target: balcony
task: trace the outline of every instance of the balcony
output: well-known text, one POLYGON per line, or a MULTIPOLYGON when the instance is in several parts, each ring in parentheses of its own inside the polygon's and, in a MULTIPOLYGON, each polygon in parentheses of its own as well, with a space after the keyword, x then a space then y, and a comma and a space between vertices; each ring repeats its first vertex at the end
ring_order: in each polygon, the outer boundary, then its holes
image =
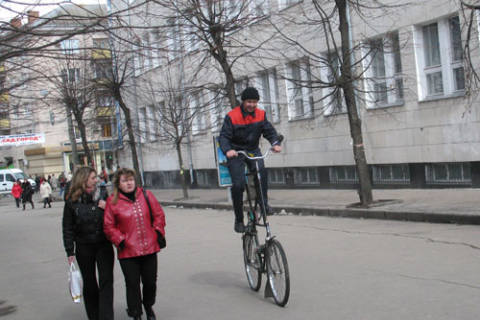
POLYGON ((92 58, 95 59, 111 59, 111 51, 108 49, 93 49, 92 54, 92 58))
POLYGON ((8 103, 9 101, 9 93, 4 93, 0 95, 0 104, 8 103))
POLYGON ((4 131, 5 130, 10 130, 10 119, 0 119, 0 130, 4 131))
POLYGON ((112 117, 114 114, 114 108, 112 107, 100 107, 98 108, 97 109, 97 117, 112 117))

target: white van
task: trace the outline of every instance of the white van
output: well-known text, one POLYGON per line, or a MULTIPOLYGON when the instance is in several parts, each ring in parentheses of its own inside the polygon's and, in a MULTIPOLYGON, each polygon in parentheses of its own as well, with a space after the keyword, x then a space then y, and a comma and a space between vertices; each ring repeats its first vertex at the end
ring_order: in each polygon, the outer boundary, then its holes
MULTIPOLYGON (((0 169, 0 194, 10 194, 13 187, 14 182, 18 179, 20 179, 22 183, 25 179, 25 175, 23 171, 19 169, 0 169)), ((29 178, 28 180, 33 188, 36 184, 34 180, 29 178)))

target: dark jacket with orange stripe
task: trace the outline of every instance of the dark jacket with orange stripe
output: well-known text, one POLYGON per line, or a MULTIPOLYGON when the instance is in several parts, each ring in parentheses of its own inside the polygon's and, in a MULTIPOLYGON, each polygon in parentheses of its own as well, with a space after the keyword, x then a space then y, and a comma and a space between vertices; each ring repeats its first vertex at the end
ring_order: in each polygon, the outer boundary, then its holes
POLYGON ((242 104, 228 113, 226 116, 221 130, 219 139, 220 147, 225 154, 230 150, 240 150, 253 151, 258 149, 261 135, 272 144, 277 140, 277 132, 270 122, 267 120, 265 111, 258 108, 257 107, 253 113, 248 113, 244 110, 242 104))

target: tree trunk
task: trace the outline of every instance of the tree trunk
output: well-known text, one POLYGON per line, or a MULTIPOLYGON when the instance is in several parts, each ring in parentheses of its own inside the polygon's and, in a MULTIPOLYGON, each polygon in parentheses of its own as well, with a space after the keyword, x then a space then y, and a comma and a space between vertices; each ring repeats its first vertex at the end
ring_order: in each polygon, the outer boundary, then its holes
POLYGON ((339 10, 340 28, 342 47, 342 52, 343 62, 341 66, 341 82, 344 92, 347 109, 351 135, 353 142, 353 150, 357 171, 359 178, 359 194, 361 205, 366 206, 373 202, 372 188, 367 161, 366 160, 361 124, 361 120, 358 115, 354 87, 352 80, 352 67, 350 59, 352 55, 349 38, 349 28, 347 16, 347 0, 335 0, 339 10))
POLYGON ((66 105, 66 112, 68 127, 68 131, 69 139, 71 143, 72 157, 73 165, 75 166, 79 165, 79 160, 77 146, 74 131, 73 121, 70 108, 66 105))
POLYGON ((89 149, 86 133, 85 123, 84 125, 83 120, 84 119, 76 117, 77 121, 77 123, 82 139, 82 144, 85 154, 87 158, 88 165, 94 167, 94 165, 90 150, 89 149))
POLYGON ((131 149, 132 154, 132 158, 134 169, 136 173, 136 181, 138 186, 142 185, 142 182, 140 170, 137 151, 135 142, 135 138, 133 130, 132 121, 131 117, 130 110, 126 105, 123 100, 120 94, 116 92, 115 97, 119 103, 119 105, 123 112, 125 116, 125 120, 127 128, 129 139, 129 145, 131 149))
POLYGON ((177 142, 176 147, 178 158, 180 169, 181 182, 183 191, 183 194, 184 198, 188 198, 188 190, 183 163, 182 153, 181 150, 181 146, 179 142, 178 144, 177 142))
POLYGON ((227 98, 232 109, 239 105, 235 93, 235 79, 233 73, 229 64, 227 60, 227 53, 220 44, 212 55, 218 62, 222 68, 223 71, 226 78, 226 92, 227 98))

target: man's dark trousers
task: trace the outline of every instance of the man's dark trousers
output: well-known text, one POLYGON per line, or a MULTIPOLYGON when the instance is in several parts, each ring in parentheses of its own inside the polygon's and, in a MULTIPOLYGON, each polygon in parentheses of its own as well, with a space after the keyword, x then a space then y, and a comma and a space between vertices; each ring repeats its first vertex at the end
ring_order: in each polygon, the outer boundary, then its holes
MULTIPOLYGON (((243 193, 245 189, 246 182, 245 173, 245 164, 247 164, 249 169, 251 172, 256 170, 255 161, 246 159, 245 155, 239 153, 238 156, 228 160, 228 167, 232 182, 231 192, 236 221, 243 221, 244 217, 243 208, 243 193)), ((265 167, 263 159, 258 161, 261 178, 261 186, 266 206, 268 203, 267 199, 268 185, 268 180, 267 171, 265 167)), ((260 149, 250 152, 257 156, 262 156, 260 149)))

